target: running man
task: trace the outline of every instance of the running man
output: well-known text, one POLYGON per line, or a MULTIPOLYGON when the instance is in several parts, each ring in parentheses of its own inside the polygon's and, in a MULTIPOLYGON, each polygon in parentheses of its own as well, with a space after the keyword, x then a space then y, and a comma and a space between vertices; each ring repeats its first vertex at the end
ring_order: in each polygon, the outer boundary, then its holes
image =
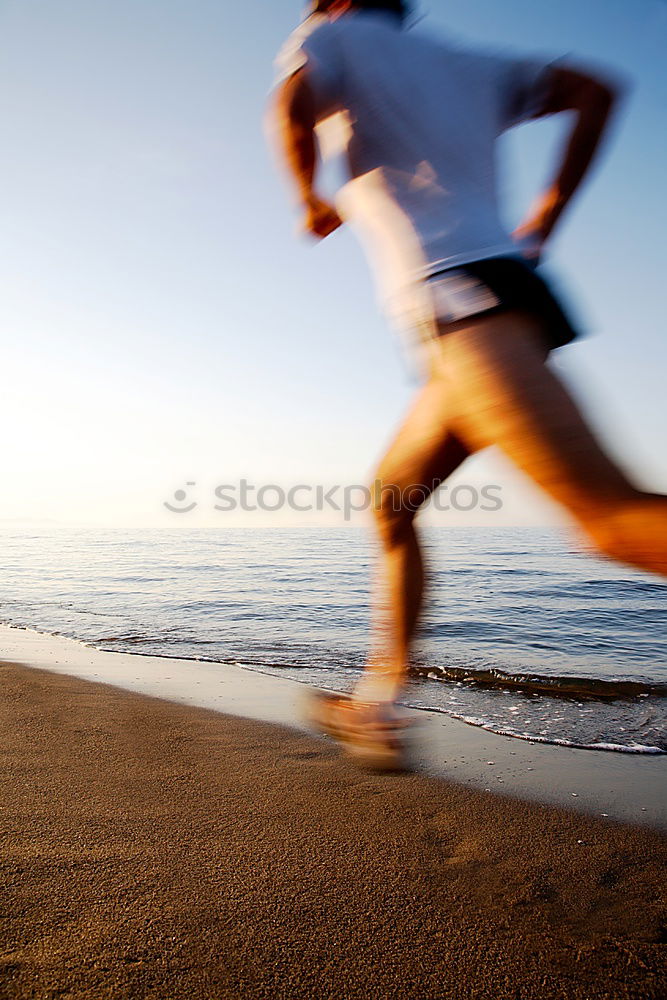
POLYGON ((471 455, 494 444, 571 515, 600 554, 667 576, 667 497, 640 491, 603 451, 572 398, 546 362, 550 351, 573 340, 577 332, 536 268, 545 245, 593 161, 618 96, 616 86, 571 66, 465 49, 405 28, 407 5, 401 0, 319 0, 278 56, 279 81, 272 106, 272 122, 310 234, 324 239, 345 221, 357 228, 373 262, 389 318, 411 333, 424 363, 425 381, 377 471, 375 517, 382 550, 381 581, 384 599, 378 599, 373 649, 365 674, 351 697, 319 693, 312 702, 312 721, 353 753, 381 766, 400 764, 402 722, 395 703, 405 681, 424 588, 422 558, 414 523, 417 507, 471 455), (524 121, 570 111, 573 123, 554 177, 521 226, 511 235, 500 222, 495 177, 496 140, 502 132, 524 121), (348 180, 337 194, 336 208, 317 193, 318 141, 314 129, 325 120, 343 127, 348 180))

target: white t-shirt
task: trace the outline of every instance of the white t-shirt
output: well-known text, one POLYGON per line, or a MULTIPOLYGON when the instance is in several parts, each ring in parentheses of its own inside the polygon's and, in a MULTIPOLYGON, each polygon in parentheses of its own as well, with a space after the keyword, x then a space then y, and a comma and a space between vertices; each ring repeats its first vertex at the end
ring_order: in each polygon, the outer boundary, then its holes
POLYGON ((390 14, 375 11, 349 13, 334 21, 314 14, 292 34, 277 58, 278 83, 304 66, 315 98, 317 123, 345 120, 346 161, 350 179, 337 191, 336 204, 341 216, 356 228, 370 255, 378 278, 380 292, 390 312, 393 298, 399 298, 408 285, 440 269, 490 257, 516 255, 518 247, 500 220, 496 187, 496 140, 503 131, 540 113, 545 102, 549 63, 463 48, 416 31, 408 31, 390 14))

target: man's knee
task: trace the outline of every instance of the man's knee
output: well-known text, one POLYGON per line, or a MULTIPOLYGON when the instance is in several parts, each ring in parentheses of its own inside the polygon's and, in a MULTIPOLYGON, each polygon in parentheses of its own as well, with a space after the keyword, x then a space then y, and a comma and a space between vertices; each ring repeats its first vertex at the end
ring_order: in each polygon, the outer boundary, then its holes
POLYGON ((643 494, 635 490, 628 490, 627 494, 613 499, 604 496, 598 504, 591 504, 579 519, 584 530, 600 554, 618 561, 627 562, 637 536, 637 518, 641 518, 643 494))
POLYGON ((384 544, 400 544, 411 531, 416 514, 429 495, 428 489, 419 485, 401 486, 386 479, 379 473, 372 485, 373 509, 376 525, 384 544))
POLYGON ((619 530, 615 517, 605 514, 578 519, 585 534, 599 555, 616 560, 622 559, 620 552, 623 545, 622 534, 619 530))
POLYGON ((651 562, 651 550, 654 545, 660 548, 660 538, 654 536, 663 534, 659 529, 656 533, 656 523, 661 521, 664 526, 667 512, 667 502, 665 498, 633 490, 631 494, 614 504, 608 504, 591 512, 586 519, 581 519, 582 526, 600 554, 619 562, 634 564, 647 564, 651 562))
POLYGON ((641 501, 642 495, 619 473, 617 478, 587 475, 584 471, 578 470, 568 476, 564 476, 547 492, 566 509, 601 552, 608 554, 622 544, 622 524, 625 512, 641 501))

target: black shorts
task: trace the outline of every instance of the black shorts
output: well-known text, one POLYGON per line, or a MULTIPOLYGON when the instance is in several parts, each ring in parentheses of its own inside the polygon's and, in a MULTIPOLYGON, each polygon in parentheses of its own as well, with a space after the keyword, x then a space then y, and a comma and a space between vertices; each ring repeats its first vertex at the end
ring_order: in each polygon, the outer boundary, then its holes
POLYGON ((432 274, 425 280, 434 298, 434 306, 437 313, 439 335, 445 335, 449 324, 458 326, 462 320, 510 310, 520 310, 532 314, 542 322, 549 349, 555 349, 571 342, 581 335, 543 277, 537 273, 536 267, 523 258, 503 257, 487 259, 461 265, 432 274))

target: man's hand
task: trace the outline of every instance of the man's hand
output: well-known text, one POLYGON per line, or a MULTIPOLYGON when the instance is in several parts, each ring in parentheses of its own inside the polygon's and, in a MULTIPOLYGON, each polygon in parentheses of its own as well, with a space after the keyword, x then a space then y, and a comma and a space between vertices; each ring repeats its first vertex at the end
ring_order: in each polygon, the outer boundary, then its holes
POLYGON ((557 66, 551 71, 549 93, 542 111, 537 117, 569 111, 574 113, 574 118, 555 178, 547 190, 532 207, 527 218, 515 231, 513 235, 524 255, 531 260, 539 261, 545 245, 565 209, 590 167, 607 127, 610 114, 620 89, 577 70, 557 66))
POLYGON ((522 245, 521 249, 528 258, 535 260, 540 260, 544 247, 554 228, 564 206, 563 200, 557 190, 550 189, 535 202, 526 218, 513 233, 514 239, 522 245))
POLYGON ((318 239, 323 239, 342 226, 343 222, 335 209, 332 205, 315 195, 310 195, 305 202, 305 212, 303 220, 303 230, 318 239))

